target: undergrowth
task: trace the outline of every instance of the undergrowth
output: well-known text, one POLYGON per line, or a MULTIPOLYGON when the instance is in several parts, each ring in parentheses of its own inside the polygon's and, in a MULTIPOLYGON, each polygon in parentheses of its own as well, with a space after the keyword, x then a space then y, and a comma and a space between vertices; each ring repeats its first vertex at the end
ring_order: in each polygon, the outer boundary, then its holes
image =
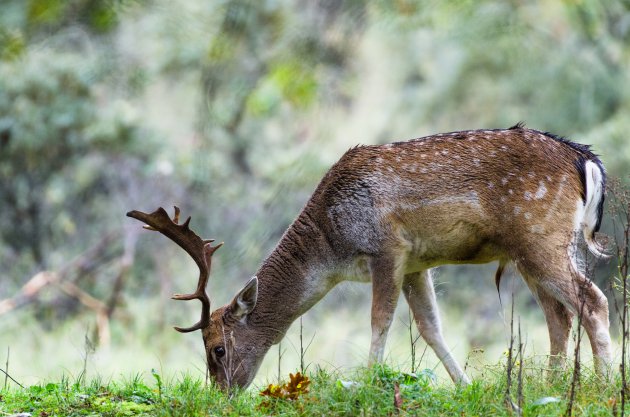
MULTIPOLYGON (((140 375, 118 381, 105 381, 97 379, 89 382, 63 380, 23 388, 11 387, 0 390, 0 415, 26 414, 34 417, 91 415, 112 416, 248 416, 270 415, 297 416, 323 415, 332 416, 373 416, 396 415, 462 416, 515 415, 505 401, 506 378, 503 364, 484 368, 484 376, 465 387, 458 387, 447 381, 437 381, 431 369, 409 374, 383 365, 351 371, 345 374, 318 369, 307 373, 308 387, 292 398, 277 398, 261 395, 261 388, 252 388, 227 394, 201 380, 186 375, 166 381, 153 371, 154 382, 147 384, 140 375), (396 390, 400 393, 399 400, 394 401, 396 390)), ((525 363, 523 369, 523 416, 563 416, 567 407, 567 394, 571 381, 571 371, 554 373, 553 380, 541 374, 540 366, 525 363)), ((584 370, 580 388, 574 401, 573 415, 596 416, 620 415, 619 387, 621 380, 606 381, 584 370)))

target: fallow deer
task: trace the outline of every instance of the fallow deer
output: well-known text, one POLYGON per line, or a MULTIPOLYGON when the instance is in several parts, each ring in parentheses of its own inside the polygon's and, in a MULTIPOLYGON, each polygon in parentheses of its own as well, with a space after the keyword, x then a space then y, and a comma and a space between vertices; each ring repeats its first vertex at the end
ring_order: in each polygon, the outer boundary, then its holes
POLYGON ((549 330, 551 366, 557 366, 565 357, 572 320, 584 300, 582 323, 590 339, 596 366, 602 371, 612 360, 607 298, 587 279, 578 265, 576 245, 581 234, 589 250, 598 257, 604 254, 594 235, 602 220, 606 174, 600 160, 586 146, 518 124, 508 129, 461 131, 383 145, 359 146, 349 149, 324 177, 305 206, 258 271, 230 303, 209 314, 209 301, 205 289, 213 247, 196 236, 187 226, 170 220, 163 208, 151 214, 134 211, 127 213, 179 243, 192 255, 201 270, 197 293, 174 298, 203 300, 202 319, 197 325, 180 331, 202 330, 209 372, 222 387, 250 385, 267 351, 281 340, 292 323, 342 280, 372 281, 370 364, 382 360, 387 336, 401 290, 408 301, 421 336, 431 346, 455 383, 470 382, 444 341, 430 270, 440 265, 498 262, 497 286, 504 266, 511 261, 516 266, 544 313, 549 330))

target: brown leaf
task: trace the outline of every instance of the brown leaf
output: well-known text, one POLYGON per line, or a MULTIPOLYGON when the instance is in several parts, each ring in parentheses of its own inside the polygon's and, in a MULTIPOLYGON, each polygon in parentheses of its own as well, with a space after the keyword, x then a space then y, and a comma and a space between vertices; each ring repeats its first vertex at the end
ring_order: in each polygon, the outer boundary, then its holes
POLYGON ((299 395, 308 393, 308 386, 311 381, 305 376, 304 376, 299 372, 294 375, 289 373, 290 381, 281 386, 277 385, 271 384, 265 390, 260 392, 260 396, 267 396, 273 398, 277 398, 293 400, 297 399, 299 395))
POLYGON ((288 393, 288 397, 292 399, 296 398, 300 395, 308 392, 308 386, 311 381, 305 376, 304 376, 299 372, 294 375, 289 373, 290 378, 290 382, 287 383, 284 388, 288 393))
POLYGON ((260 392, 261 397, 262 396, 268 396, 274 398, 284 398, 284 395, 282 387, 277 385, 271 384, 265 390, 260 392))

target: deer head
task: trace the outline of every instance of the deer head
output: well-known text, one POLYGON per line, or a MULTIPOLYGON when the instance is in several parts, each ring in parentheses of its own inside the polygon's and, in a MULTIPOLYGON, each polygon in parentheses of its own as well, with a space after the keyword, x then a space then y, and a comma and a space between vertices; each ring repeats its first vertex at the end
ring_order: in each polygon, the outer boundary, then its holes
POLYGON ((175 327, 178 332, 185 333, 201 330, 206 353, 208 371, 215 381, 224 388, 229 388, 234 385, 245 386, 249 384, 264 354, 258 359, 256 355, 247 355, 247 363, 241 359, 245 357, 242 351, 245 346, 241 348, 235 336, 235 329, 243 326, 243 320, 255 306, 258 286, 257 278, 253 277, 234 299, 231 303, 210 313, 210 300, 206 292, 206 288, 211 268, 212 255, 223 243, 212 246, 213 239, 204 240, 189 228, 190 216, 183 224, 179 224, 180 209, 176 206, 173 219, 169 218, 167 212, 161 207, 149 214, 134 210, 127 213, 127 216, 143 221, 146 229, 159 232, 175 242, 193 258, 200 271, 196 291, 189 294, 175 294, 172 298, 176 300, 189 300, 198 299, 202 305, 200 321, 187 328, 175 327), (245 373, 245 369, 252 371, 245 373))

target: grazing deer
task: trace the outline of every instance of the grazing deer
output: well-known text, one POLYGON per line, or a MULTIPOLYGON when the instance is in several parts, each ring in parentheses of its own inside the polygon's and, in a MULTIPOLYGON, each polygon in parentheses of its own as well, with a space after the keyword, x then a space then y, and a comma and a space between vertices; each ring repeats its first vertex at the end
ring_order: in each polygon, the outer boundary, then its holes
POLYGON ((518 125, 509 129, 468 131, 440 134, 405 142, 352 148, 328 171, 306 205, 255 275, 229 304, 210 313, 210 302, 205 290, 214 248, 188 228, 189 220, 179 226, 177 209, 173 222, 162 208, 151 214, 134 211, 127 213, 175 241, 191 255, 201 270, 196 293, 173 296, 180 300, 198 299, 202 301, 201 321, 181 332, 202 330, 209 372, 222 387, 250 385, 267 351, 281 340, 292 323, 342 280, 372 281, 370 364, 382 360, 387 335, 401 290, 407 299, 422 337, 431 346, 455 383, 470 382, 444 341, 430 269, 445 264, 500 262, 495 281, 498 285, 503 267, 513 261, 544 312, 549 332, 551 365, 558 365, 565 356, 572 320, 584 301, 582 324, 588 334, 597 367, 603 371, 612 359, 607 300, 603 293, 583 275, 576 261, 576 243, 581 233, 590 252, 603 257, 603 250, 593 237, 601 223, 606 175, 600 160, 586 146, 518 125))

